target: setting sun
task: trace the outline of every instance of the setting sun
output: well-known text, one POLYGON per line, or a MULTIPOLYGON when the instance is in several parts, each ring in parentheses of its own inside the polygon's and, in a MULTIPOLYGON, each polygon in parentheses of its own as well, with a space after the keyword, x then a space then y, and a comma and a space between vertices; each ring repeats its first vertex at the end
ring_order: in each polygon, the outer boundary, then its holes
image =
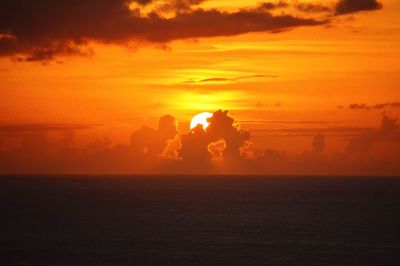
POLYGON ((204 130, 205 129, 209 126, 209 122, 206 120, 214 115, 208 112, 204 112, 196 115, 192 118, 190 125, 190 129, 196 128, 195 127, 199 124, 201 124, 204 130))

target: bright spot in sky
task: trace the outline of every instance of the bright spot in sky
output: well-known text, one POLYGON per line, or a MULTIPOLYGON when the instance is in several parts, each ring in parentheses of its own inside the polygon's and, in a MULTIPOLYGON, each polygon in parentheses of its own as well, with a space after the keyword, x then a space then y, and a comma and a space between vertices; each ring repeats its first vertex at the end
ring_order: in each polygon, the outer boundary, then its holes
POLYGON ((195 127, 199 124, 200 124, 204 127, 202 128, 205 129, 208 127, 209 123, 207 120, 209 118, 213 116, 213 114, 208 112, 202 112, 204 113, 200 113, 193 117, 190 124, 190 129, 196 128, 195 127))

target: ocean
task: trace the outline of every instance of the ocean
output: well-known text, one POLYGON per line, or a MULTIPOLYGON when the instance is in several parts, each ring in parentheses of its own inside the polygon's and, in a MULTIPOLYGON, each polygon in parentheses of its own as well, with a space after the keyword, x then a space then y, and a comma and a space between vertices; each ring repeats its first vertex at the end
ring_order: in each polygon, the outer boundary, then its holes
POLYGON ((0 265, 400 265, 400 177, 355 177, 225 176, 0 176, 0 265))

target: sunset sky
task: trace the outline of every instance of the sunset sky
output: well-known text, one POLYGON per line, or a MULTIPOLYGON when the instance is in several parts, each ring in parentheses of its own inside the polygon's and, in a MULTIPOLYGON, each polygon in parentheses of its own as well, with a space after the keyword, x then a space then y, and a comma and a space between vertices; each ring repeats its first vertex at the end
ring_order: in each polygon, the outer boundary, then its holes
POLYGON ((249 134, 249 138, 243 137, 237 147, 246 165, 243 170, 257 173, 390 174, 399 174, 400 136, 397 119, 400 115, 400 2, 396 0, 294 0, 290 1, 214 0, 147 0, 51 1, 5 0, 0 3, 0 157, 0 173, 136 172, 135 163, 145 159, 144 165, 163 164, 159 170, 144 168, 138 172, 170 172, 182 168, 194 173, 201 164, 201 155, 195 154, 198 162, 185 164, 183 154, 185 141, 191 144, 189 124, 193 116, 202 112, 230 111, 219 113, 222 122, 228 116, 235 120, 233 127, 226 130, 215 122, 205 144, 211 156, 211 164, 222 172, 235 172, 229 165, 229 137, 236 139, 236 134, 249 134), (169 114, 176 119, 177 132, 162 138, 160 149, 150 158, 151 145, 160 140, 150 134, 164 134, 159 126, 159 118, 169 114), (268 160, 269 156, 283 165, 279 168, 261 169, 255 161, 268 160), (135 149, 135 142, 140 142, 144 158, 138 159, 121 150, 135 149), (87 157, 92 153, 106 154, 99 160, 87 157), (80 163, 72 162, 72 153, 82 157, 80 163), (355 163, 349 166, 336 161, 349 161, 349 155, 355 163), (175 148, 171 156, 164 157, 167 148, 175 148), (152 133, 138 132, 144 124, 152 133), (97 165, 104 161, 111 163, 109 168, 97 165), (58 155, 64 152, 71 152, 70 156, 58 155), (121 159, 127 162, 120 166, 121 159))

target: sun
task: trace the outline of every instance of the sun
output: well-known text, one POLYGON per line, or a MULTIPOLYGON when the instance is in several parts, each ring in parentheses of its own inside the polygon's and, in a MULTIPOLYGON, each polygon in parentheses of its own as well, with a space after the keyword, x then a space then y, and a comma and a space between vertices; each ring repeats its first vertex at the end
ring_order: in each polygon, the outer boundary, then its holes
POLYGON ((204 112, 196 115, 192 118, 190 125, 190 129, 196 128, 195 127, 199 124, 201 124, 204 130, 205 129, 209 126, 209 122, 206 120, 214 115, 213 114, 208 112, 204 112))

